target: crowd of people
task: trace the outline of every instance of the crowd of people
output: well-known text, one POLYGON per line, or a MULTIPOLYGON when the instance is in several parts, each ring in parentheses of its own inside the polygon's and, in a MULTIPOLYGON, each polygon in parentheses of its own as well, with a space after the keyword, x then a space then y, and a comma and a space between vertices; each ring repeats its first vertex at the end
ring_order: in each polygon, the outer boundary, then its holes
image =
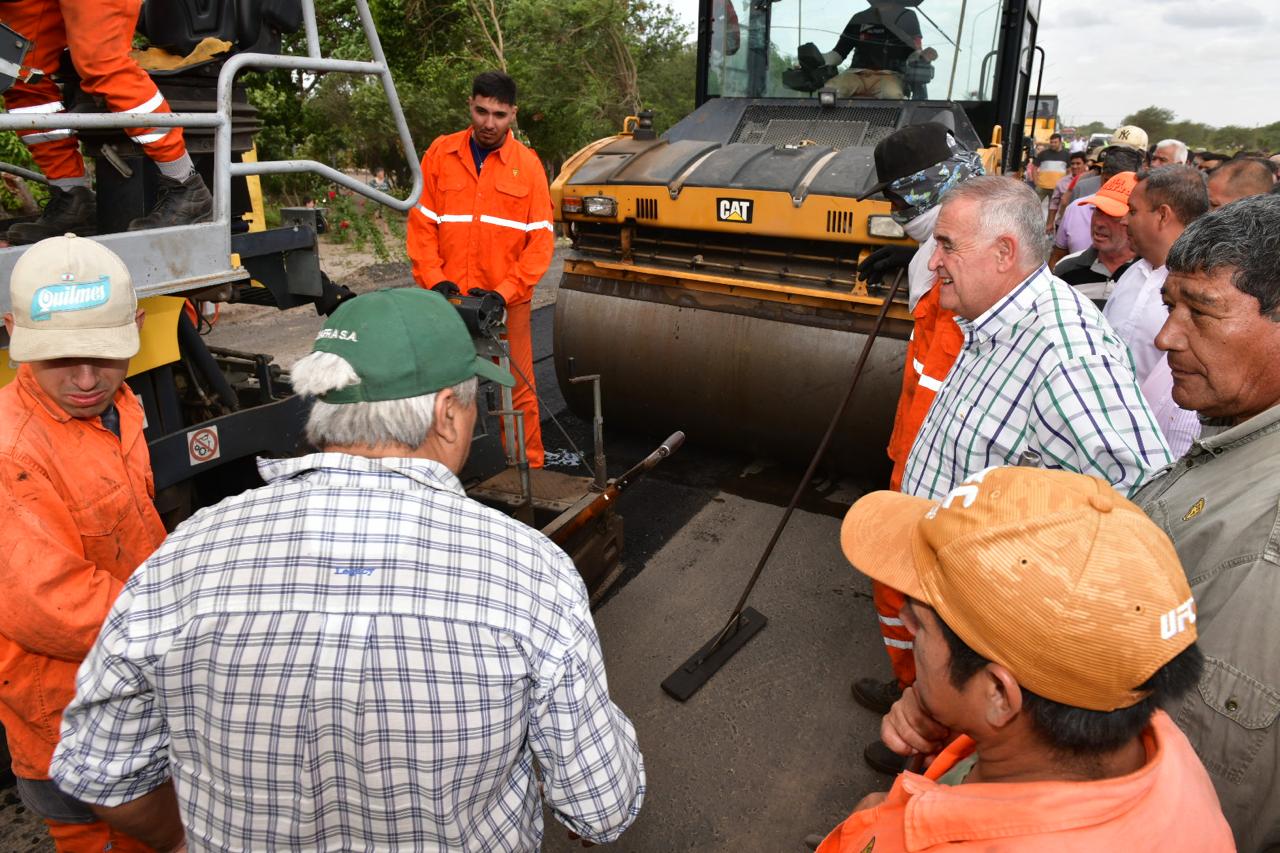
POLYGON ((871 577, 878 620, 895 678, 858 677, 853 698, 884 716, 880 740, 865 747, 867 763, 898 778, 889 792, 869 795, 834 832, 811 841, 823 853, 855 853, 872 849, 1111 849, 1140 840, 1142 849, 1269 851, 1280 848, 1280 667, 1266 610, 1275 599, 1280 557, 1280 447, 1280 206, 1273 162, 1254 155, 1190 165, 1186 145, 1167 139, 1149 148, 1141 128, 1121 127, 1100 150, 1074 154, 1052 140, 1027 180, 984 175, 944 127, 900 129, 876 146, 877 192, 887 199, 919 250, 872 253, 862 267, 870 280, 905 266, 915 322, 891 444, 893 490, 859 500, 846 518, 841 542, 853 566, 871 577))
MULTIPOLYGON (((344 849, 534 851, 541 845, 544 806, 583 844, 616 842, 640 813, 648 784, 633 724, 612 701, 584 586, 568 556, 539 533, 466 497, 459 480, 477 418, 477 378, 516 387, 516 405, 537 425, 528 353, 528 297, 552 255, 546 173, 509 129, 517 111, 515 82, 491 71, 475 78, 468 128, 435 140, 423 158, 424 189, 407 237, 416 286, 365 294, 338 305, 291 376, 294 391, 313 400, 305 430, 314 453, 259 463, 264 484, 221 502, 166 533, 156 512, 140 402, 124 381, 144 322, 126 265, 98 242, 68 234, 37 241, 13 268, 5 324, 18 377, 0 391, 0 485, 11 547, 0 558, 0 705, 22 797, 64 851, 344 849), (466 294, 507 309, 514 375, 480 355, 450 300, 466 294)), ((1202 172, 1172 140, 1148 148, 1139 128, 1123 128, 1094 155, 1039 158, 1052 184, 984 174, 980 158, 940 124, 902 128, 875 147, 876 185, 918 247, 880 249, 859 266, 868 281, 905 269, 913 327, 890 447, 892 488, 857 500, 842 523, 840 543, 851 566, 869 577, 894 679, 857 678, 853 697, 884 716, 866 760, 895 778, 889 790, 868 794, 834 830, 811 841, 823 853, 911 850, 1272 850, 1280 848, 1280 670, 1270 612, 1280 590, 1280 206, 1266 161, 1243 157, 1202 172)), ((541 437, 527 430, 526 458, 541 465, 541 437)))

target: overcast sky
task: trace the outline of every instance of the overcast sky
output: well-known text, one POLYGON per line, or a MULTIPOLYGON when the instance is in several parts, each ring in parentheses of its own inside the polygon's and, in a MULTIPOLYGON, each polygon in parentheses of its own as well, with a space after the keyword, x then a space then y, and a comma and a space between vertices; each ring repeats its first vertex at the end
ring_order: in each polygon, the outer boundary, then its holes
POLYGON ((1280 121, 1280 102, 1276 97, 1275 81, 1280 78, 1280 54, 1275 49, 1275 25, 1280 23, 1280 5, 1271 0, 1114 0, 1102 4, 1071 0, 1042 0, 1042 18, 1038 42, 1046 51, 1043 91, 1060 95, 1060 114, 1067 125, 1095 120, 1113 124, 1144 106, 1155 105, 1173 110, 1178 118, 1218 125, 1256 126, 1280 121))

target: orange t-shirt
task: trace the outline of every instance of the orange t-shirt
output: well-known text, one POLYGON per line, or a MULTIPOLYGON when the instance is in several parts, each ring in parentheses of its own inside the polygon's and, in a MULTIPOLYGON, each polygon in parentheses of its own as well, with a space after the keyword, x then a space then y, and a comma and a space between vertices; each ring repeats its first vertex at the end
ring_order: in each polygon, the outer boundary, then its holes
POLYGON ((75 693, 75 676, 125 581, 165 538, 165 530, 153 503, 154 487, 147 444, 142 432, 143 408, 125 384, 113 399, 119 415, 120 439, 97 420, 80 420, 67 415, 40 387, 24 364, 13 381, 0 390, 0 500, 3 504, 5 545, 0 554, 0 719, 6 730, 16 775, 30 779, 44 779, 59 736, 62 712, 75 693))
POLYGON ((1168 853, 1217 853, 1236 849, 1210 780, 1185 736, 1163 711, 1158 711, 1142 736, 1148 759, 1144 767, 1126 776, 1090 782, 977 783, 946 786, 934 781, 973 751, 975 743, 965 735, 952 742, 923 775, 900 773, 884 803, 852 814, 826 837, 817 853, 895 853, 899 851, 985 851, 1054 851, 1058 853, 1100 853, 1104 851, 1147 850, 1168 853))

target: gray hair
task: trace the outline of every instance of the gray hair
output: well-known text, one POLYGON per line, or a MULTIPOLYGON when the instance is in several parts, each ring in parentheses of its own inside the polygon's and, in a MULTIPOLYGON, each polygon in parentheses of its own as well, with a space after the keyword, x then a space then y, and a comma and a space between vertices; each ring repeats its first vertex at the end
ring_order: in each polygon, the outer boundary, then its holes
MULTIPOLYGON (((359 384, 361 379, 349 363, 338 355, 326 352, 314 352, 297 361, 290 372, 293 390, 300 395, 315 398, 306 426, 306 437, 316 447, 351 445, 383 446, 394 444, 415 450, 423 444, 433 424, 436 393, 394 400, 335 404, 317 399, 324 394, 359 384)), ((470 405, 476 398, 478 380, 473 376, 450 388, 463 405, 470 405)))
POLYGON ((1158 142, 1155 147, 1157 149, 1169 147, 1173 148, 1173 164, 1185 164, 1188 159, 1189 153, 1187 145, 1181 141, 1176 139, 1166 139, 1158 142))
POLYGON ((990 175, 974 177, 958 185, 945 195, 942 201, 944 207, 963 200, 975 201, 980 233, 992 239, 1006 235, 1015 237, 1019 245, 1022 261, 1038 265, 1043 263, 1049 247, 1044 225, 1044 216, 1037 194, 1024 183, 1009 177, 990 175))
POLYGON ((1230 271, 1232 283, 1239 291, 1257 298, 1263 315, 1274 316, 1280 303, 1280 196, 1268 194, 1248 197, 1222 207, 1197 219, 1187 227, 1171 247, 1166 261, 1169 271, 1187 274, 1230 271))
POLYGON ((1195 167, 1180 165, 1167 165, 1138 176, 1138 182, 1142 184, 1148 201, 1154 209, 1167 204, 1179 222, 1185 226, 1210 210, 1207 186, 1207 176, 1195 167))

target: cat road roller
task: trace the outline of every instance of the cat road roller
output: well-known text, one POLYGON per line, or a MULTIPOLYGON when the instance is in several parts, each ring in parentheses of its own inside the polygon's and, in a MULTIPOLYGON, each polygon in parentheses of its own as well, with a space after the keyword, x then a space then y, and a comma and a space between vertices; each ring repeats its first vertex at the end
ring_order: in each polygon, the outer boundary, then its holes
MULTIPOLYGON (((562 391, 577 413, 589 413, 591 401, 573 375, 599 374, 604 380, 607 420, 637 428, 679 421, 693 443, 733 445, 772 458, 809 458, 834 412, 886 293, 856 278, 858 260, 882 244, 911 244, 883 198, 854 199, 876 183, 873 148, 897 128, 929 121, 946 124, 965 147, 982 152, 987 172, 1011 168, 1021 147, 1040 0, 898 0, 836 4, 821 0, 729 0, 686 0, 690 8, 676 10, 697 23, 696 109, 659 137, 646 114, 627 120, 621 134, 591 143, 568 160, 552 185, 552 201, 572 240, 555 308, 555 364, 562 391)), ((827 460, 843 470, 875 475, 887 472, 886 450, 911 324, 904 284, 891 308, 827 460)))

